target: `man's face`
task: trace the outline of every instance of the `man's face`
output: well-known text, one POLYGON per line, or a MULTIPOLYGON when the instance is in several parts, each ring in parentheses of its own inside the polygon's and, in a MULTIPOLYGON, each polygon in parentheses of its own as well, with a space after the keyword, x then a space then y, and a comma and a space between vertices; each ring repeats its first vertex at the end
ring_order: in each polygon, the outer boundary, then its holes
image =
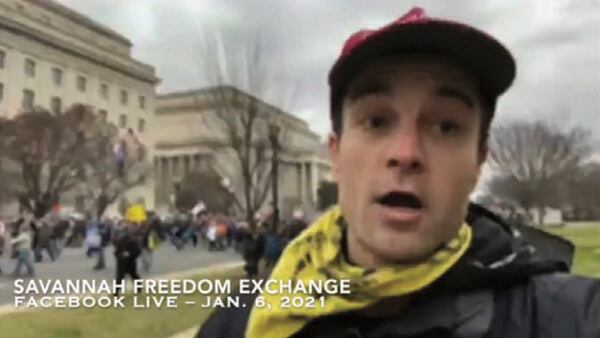
POLYGON ((459 68, 440 58, 411 56, 385 59, 366 67, 355 78, 348 88, 343 104, 343 125, 341 135, 331 135, 329 145, 334 174, 339 186, 339 202, 348 226, 348 244, 350 259, 363 266, 379 266, 384 264, 419 261, 429 256, 443 243, 455 236, 465 217, 469 196, 476 183, 487 150, 479 148, 479 131, 482 114, 475 83, 459 68))

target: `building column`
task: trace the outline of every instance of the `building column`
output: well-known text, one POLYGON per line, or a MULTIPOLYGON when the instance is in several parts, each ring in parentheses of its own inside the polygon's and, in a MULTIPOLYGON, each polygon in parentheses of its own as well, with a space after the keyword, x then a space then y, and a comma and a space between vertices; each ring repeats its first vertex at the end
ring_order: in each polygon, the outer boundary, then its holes
POLYGON ((153 193, 155 197, 155 203, 159 201, 160 201, 160 195, 162 179, 162 175, 161 158, 155 155, 154 160, 154 168, 153 172, 154 178, 154 186, 153 193))
POLYGON ((190 167, 190 157, 189 155, 185 155, 181 157, 182 159, 182 167, 183 169, 181 178, 183 179, 185 176, 189 174, 191 170, 190 167))
POLYGON ((172 167, 171 158, 167 156, 163 156, 161 159, 163 169, 161 179, 160 177, 161 183, 161 194, 163 194, 162 199, 166 205, 170 205, 170 198, 172 187, 171 179, 172 175, 172 167))
POLYGON ((311 166, 311 196, 313 204, 314 205, 316 206, 317 202, 318 179, 318 171, 317 164, 313 159, 310 164, 311 166))
POLYGON ((198 154, 194 154, 191 159, 192 165, 191 163, 192 172, 198 172, 199 170, 199 166, 200 162, 199 160, 199 156, 198 154))
POLYGON ((301 161, 297 164, 298 186, 299 198, 303 206, 306 202, 305 199, 304 174, 305 173, 304 169, 304 165, 301 161))
POLYGON ((172 156, 173 166, 173 174, 172 172, 173 181, 177 181, 181 180, 181 157, 179 156, 174 156, 173 158, 172 156))
POLYGON ((318 163, 316 163, 317 162, 313 160, 312 165, 313 170, 312 171, 312 193, 313 197, 314 205, 317 205, 318 199, 319 178, 319 172, 318 163))
POLYGON ((163 200, 168 206, 169 202, 169 196, 171 188, 170 185, 171 170, 170 161, 169 157, 164 156, 160 158, 162 159, 161 160, 163 171, 162 169, 161 184, 161 192, 164 196, 163 195, 163 200))
POLYGON ((306 162, 303 163, 304 174, 303 179, 304 177, 304 186, 303 184, 304 190, 304 195, 308 206, 312 203, 311 198, 311 189, 310 184, 311 180, 310 163, 306 162))

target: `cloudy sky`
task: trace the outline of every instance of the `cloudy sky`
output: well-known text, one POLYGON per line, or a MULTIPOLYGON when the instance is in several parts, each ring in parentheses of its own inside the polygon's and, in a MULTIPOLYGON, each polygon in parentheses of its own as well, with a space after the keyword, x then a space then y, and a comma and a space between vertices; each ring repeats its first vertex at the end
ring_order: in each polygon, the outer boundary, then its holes
POLYGON ((206 31, 220 31, 234 47, 260 36, 264 60, 278 70, 274 82, 278 88, 287 88, 286 95, 276 95, 276 91, 267 92, 265 99, 308 121, 312 129, 323 135, 329 131, 326 76, 346 38, 359 28, 375 28, 397 18, 414 5, 423 7, 432 16, 451 18, 475 25, 489 32, 507 45, 516 57, 518 68, 517 82, 501 101, 498 115, 500 120, 519 119, 549 119, 564 125, 579 125, 596 128, 600 127, 600 0, 500 0, 472 1, 312 0, 57 0, 62 3, 128 37, 134 43, 133 56, 141 61, 155 66, 162 83, 158 89, 159 93, 202 87, 210 83, 206 76, 200 59, 203 37, 206 31))

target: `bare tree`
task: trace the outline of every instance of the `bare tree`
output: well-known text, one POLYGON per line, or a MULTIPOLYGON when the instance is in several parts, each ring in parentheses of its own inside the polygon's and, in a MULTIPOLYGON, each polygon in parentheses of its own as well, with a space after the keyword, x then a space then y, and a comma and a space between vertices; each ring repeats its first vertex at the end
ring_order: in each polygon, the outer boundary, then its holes
POLYGON ((600 194, 598 193, 600 190, 600 164, 596 163, 588 163, 575 173, 564 177, 561 183, 561 190, 565 199, 565 205, 570 207, 574 210, 591 210, 600 208, 600 194))
POLYGON ((204 204, 207 211, 212 212, 227 213, 236 203, 232 200, 235 196, 222 184, 221 177, 214 172, 201 171, 188 174, 182 181, 181 188, 177 198, 178 204, 178 208, 183 208, 189 210, 193 208, 201 200, 204 204))
POLYGON ((145 172, 138 167, 145 163, 145 148, 130 146, 137 156, 131 156, 125 167, 118 174, 113 146, 119 140, 117 130, 114 126, 100 120, 90 107, 82 104, 75 104, 62 113, 54 114, 41 108, 19 114, 14 119, 3 121, 0 143, 4 155, 19 166, 22 185, 18 194, 21 207, 30 212, 37 218, 44 217, 59 200, 64 193, 81 185, 90 193, 95 202, 97 214, 101 215, 107 206, 129 188, 140 183, 140 176, 145 172))
POLYGON ((146 147, 130 128, 124 135, 120 136, 116 126, 105 121, 99 121, 95 150, 86 154, 85 162, 87 163, 85 181, 83 182, 88 199, 94 201, 95 214, 99 219, 103 215, 108 206, 116 202, 119 197, 132 188, 144 184, 151 173, 151 167, 148 159, 146 147), (120 146, 125 147, 127 153, 121 168, 117 162, 116 150, 114 149, 120 146))
POLYGON ((544 122, 529 123, 523 122, 515 122, 497 127, 492 131, 490 139, 490 163, 497 176, 490 186, 493 193, 513 201, 528 211, 535 207, 539 208, 540 216, 548 206, 560 207, 564 202, 560 197, 560 182, 570 175, 576 174, 591 155, 590 138, 589 132, 580 128, 564 130, 544 122))
MULTIPOLYGON (((0 116, 0 135, 7 134, 10 130, 11 125, 11 121, 4 117, 0 116)), ((0 159, 4 157, 6 154, 6 148, 8 144, 8 138, 0 138, 0 159)))
MULTIPOLYGON (((271 185, 271 161, 272 151, 269 139, 269 126, 283 122, 277 116, 284 113, 276 108, 265 103, 264 97, 276 87, 275 94, 283 102, 287 93, 293 92, 275 84, 275 74, 271 71, 277 68, 276 58, 266 59, 258 36, 248 44, 237 44, 219 34, 205 34, 200 51, 202 73, 213 87, 206 92, 204 104, 212 110, 214 114, 205 114, 204 122, 221 142, 222 151, 229 154, 235 167, 231 171, 234 179, 239 178, 243 194, 243 200, 236 199, 235 203, 241 207, 249 224, 254 227, 254 216, 266 201, 271 185)), ((282 132, 278 137, 280 145, 285 145, 286 139, 285 128, 279 128, 282 132)), ((221 174, 228 165, 213 163, 213 169, 221 174)))
MULTIPOLYGON (((9 176, 10 173, 7 169, 6 164, 6 160, 4 157, 6 153, 5 147, 6 139, 0 137, 0 205, 9 200, 12 196, 11 197, 12 188, 11 184, 13 180, 9 176)), ((6 118, 0 117, 0 135, 4 134, 8 132, 9 122, 6 118)))
POLYGON ((84 172, 85 164, 82 160, 90 145, 89 141, 93 136, 94 130, 93 125, 94 119, 84 105, 75 105, 62 114, 55 115, 43 109, 37 108, 32 111, 21 113, 11 120, 5 122, 5 127, 0 136, 0 143, 4 147, 3 151, 7 157, 19 165, 22 184, 22 189, 19 195, 20 206, 38 218, 43 217, 59 200, 60 195, 74 187, 80 180, 84 172))

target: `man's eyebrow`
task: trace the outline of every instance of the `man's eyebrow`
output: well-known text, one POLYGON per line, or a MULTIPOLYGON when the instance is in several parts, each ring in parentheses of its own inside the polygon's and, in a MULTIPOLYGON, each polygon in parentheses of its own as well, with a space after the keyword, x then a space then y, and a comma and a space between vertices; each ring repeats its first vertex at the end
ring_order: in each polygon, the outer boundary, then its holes
POLYGON ((388 94, 391 90, 390 86, 388 82, 382 79, 369 79, 371 80, 361 81, 352 86, 348 91, 347 96, 351 101, 355 101, 369 95, 384 95, 388 94))
POLYGON ((435 94, 439 96, 457 99, 464 103, 467 107, 472 109, 475 108, 475 103, 474 99, 463 90, 459 89, 459 88, 447 85, 443 85, 436 89, 435 94))

